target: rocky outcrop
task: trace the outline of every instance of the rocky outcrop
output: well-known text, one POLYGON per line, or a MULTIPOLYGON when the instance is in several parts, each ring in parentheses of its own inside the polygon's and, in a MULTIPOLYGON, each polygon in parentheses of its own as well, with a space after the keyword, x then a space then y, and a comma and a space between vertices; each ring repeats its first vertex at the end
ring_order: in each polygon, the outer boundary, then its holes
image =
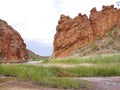
POLYGON ((11 26, 7 24, 8 23, 0 19, 0 62, 20 62, 27 61, 29 57, 28 56, 28 52, 26 48, 26 45, 18 32, 14 30, 11 26))
POLYGON ((89 18, 85 15, 78 14, 78 16, 74 18, 73 19, 68 16, 62 15, 60 17, 60 21, 59 19, 58 24, 56 28, 56 33, 54 39, 54 50, 52 55, 51 58, 64 58, 70 56, 75 53, 78 49, 87 45, 91 42, 93 41, 96 36, 104 36, 106 33, 110 31, 112 27, 117 26, 115 27, 120 28, 120 9, 114 8, 114 6, 112 5, 110 6, 103 6, 102 10, 101 11, 97 11, 96 8, 93 8, 91 11, 90 18, 89 18))
POLYGON ((112 6, 104 6, 102 7, 102 11, 97 11, 96 8, 94 8, 91 10, 90 19, 89 18, 92 27, 93 33, 94 36, 99 35, 103 35, 110 31, 112 27, 116 26, 120 28, 120 24, 119 26, 120 22, 120 9, 114 8, 114 5, 110 5, 112 6))

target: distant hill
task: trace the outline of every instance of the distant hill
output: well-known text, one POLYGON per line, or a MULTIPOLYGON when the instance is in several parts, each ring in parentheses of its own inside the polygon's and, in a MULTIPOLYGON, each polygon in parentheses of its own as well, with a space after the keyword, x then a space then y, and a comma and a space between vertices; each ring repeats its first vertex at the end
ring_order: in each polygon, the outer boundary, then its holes
POLYGON ((36 54, 30 50, 28 50, 29 58, 29 60, 34 61, 44 60, 49 58, 49 56, 41 56, 36 54))

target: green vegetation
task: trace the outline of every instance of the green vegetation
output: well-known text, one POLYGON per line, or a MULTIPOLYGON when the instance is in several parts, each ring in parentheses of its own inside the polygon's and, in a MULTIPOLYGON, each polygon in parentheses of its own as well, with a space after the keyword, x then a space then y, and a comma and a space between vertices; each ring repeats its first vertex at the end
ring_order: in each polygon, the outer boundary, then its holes
POLYGON ((29 50, 28 50, 30 61, 37 61, 42 60, 46 60, 50 57, 48 56, 40 56, 36 54, 29 50))
POLYGON ((116 26, 113 26, 111 29, 111 31, 107 33, 108 38, 109 36, 108 43, 109 44, 113 44, 115 41, 117 37, 119 30, 116 26))
POLYGON ((117 54, 109 54, 103 55, 89 56, 78 58, 73 58, 59 59, 51 60, 47 61, 49 60, 43 62, 43 63, 47 62, 45 63, 54 63, 52 64, 56 63, 67 64, 76 64, 87 63, 98 64, 102 64, 115 63, 120 63, 120 53, 115 53, 117 54))
POLYGON ((112 38, 111 37, 108 41, 109 44, 113 44, 114 43, 114 39, 112 38))
POLYGON ((59 73, 63 70, 64 70, 63 68, 51 67, 47 68, 49 67, 42 67, 27 65, 1 65, 0 68, 0 74, 6 75, 15 76, 19 77, 20 79, 27 80, 31 80, 36 83, 41 85, 46 86, 61 88, 79 88, 84 86, 82 85, 81 87, 81 83, 80 80, 74 80, 63 77, 57 77, 58 73, 59 73))
POLYGON ((97 45, 93 43, 91 48, 93 49, 91 50, 99 50, 99 49, 97 45))
POLYGON ((1 65, 0 68, 0 74, 8 75, 12 76, 16 76, 20 78, 20 79, 27 80, 31 80, 38 84, 46 86, 61 88, 76 88, 87 87, 87 85, 83 85, 80 80, 69 78, 72 77, 84 77, 101 76, 119 76, 120 74, 120 68, 119 70, 120 64, 107 64, 109 65, 104 64, 102 65, 92 66, 88 67, 82 66, 66 68, 60 67, 45 67, 39 66, 23 65, 1 65))
POLYGON ((117 34, 118 34, 119 30, 116 26, 114 26, 110 29, 112 30, 108 33, 108 36, 113 38, 114 39, 115 39, 117 34))
POLYGON ((90 56, 78 58, 58 59, 54 60, 48 60, 44 61, 43 67, 41 64, 33 65, 18 64, 4 65, 0 65, 0 74, 6 75, 9 76, 15 76, 21 79, 26 80, 30 80, 37 84, 45 86, 48 86, 58 88, 74 88, 72 89, 81 88, 88 88, 89 83, 82 82, 81 80, 77 79, 76 78, 85 77, 101 77, 116 76, 120 76, 120 68, 119 70, 120 64, 120 53, 115 53, 117 54, 102 55, 94 56, 90 56), (78 65, 75 67, 71 67, 67 68, 60 66, 59 67, 59 64, 74 65, 78 65), (90 66, 84 65, 79 65, 84 63, 91 64, 90 66), (52 64, 53 66, 44 66, 44 64, 48 64, 52 64), (57 66, 55 66, 53 65, 58 64, 57 66), (73 77, 77 77, 75 78, 73 77))

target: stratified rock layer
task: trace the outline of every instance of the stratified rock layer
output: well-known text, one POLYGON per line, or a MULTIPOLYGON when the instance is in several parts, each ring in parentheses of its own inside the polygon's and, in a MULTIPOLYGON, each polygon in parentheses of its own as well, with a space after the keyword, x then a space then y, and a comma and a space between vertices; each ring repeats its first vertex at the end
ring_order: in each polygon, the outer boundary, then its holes
POLYGON ((70 56, 75 53, 78 49, 87 45, 91 42, 93 41, 96 36, 104 36, 105 34, 111 30, 111 28, 115 26, 116 27, 120 29, 120 9, 114 8, 114 6, 112 5, 110 6, 103 6, 101 11, 97 11, 96 8, 93 8, 91 11, 90 18, 89 18, 85 15, 78 14, 78 16, 74 18, 73 19, 68 16, 62 15, 60 17, 60 21, 59 19, 58 24, 56 28, 56 33, 54 39, 54 50, 52 55, 51 58, 64 58, 70 56))
POLYGON ((26 45, 18 32, 13 29, 12 27, 7 24, 8 23, 0 19, 0 62, 20 62, 27 61, 29 57, 28 56, 28 51, 26 49, 26 45))

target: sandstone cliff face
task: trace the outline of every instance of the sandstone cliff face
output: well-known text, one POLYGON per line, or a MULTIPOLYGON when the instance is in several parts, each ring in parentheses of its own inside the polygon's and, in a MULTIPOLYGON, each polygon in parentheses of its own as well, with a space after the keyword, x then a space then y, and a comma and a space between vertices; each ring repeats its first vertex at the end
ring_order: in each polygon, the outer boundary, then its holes
POLYGON ((103 35, 110 31, 113 26, 115 26, 120 27, 119 25, 120 23, 120 8, 118 11, 116 7, 115 9, 113 5, 110 6, 104 6, 102 7, 102 11, 96 11, 96 8, 94 8, 91 10, 90 19, 91 24, 93 32, 93 34, 94 36, 99 35, 103 35))
POLYGON ((12 27, 7 24, 8 23, 0 19, 0 62, 22 62, 28 60, 28 53, 26 49, 26 46, 24 42, 19 33, 12 28, 12 27))
POLYGON ((97 11, 96 8, 93 8, 91 11, 90 18, 88 19, 89 18, 85 15, 78 14, 78 16, 74 18, 73 19, 68 16, 62 15, 60 17, 60 21, 59 19, 58 24, 56 28, 56 33, 54 39, 54 50, 52 55, 51 58, 64 58, 70 56, 75 53, 78 49, 87 45, 91 42, 93 41, 96 36, 103 36, 108 32, 112 29, 111 28, 115 26, 119 28, 120 30, 120 9, 115 9, 113 5, 109 6, 103 6, 102 10, 101 11, 97 11))

